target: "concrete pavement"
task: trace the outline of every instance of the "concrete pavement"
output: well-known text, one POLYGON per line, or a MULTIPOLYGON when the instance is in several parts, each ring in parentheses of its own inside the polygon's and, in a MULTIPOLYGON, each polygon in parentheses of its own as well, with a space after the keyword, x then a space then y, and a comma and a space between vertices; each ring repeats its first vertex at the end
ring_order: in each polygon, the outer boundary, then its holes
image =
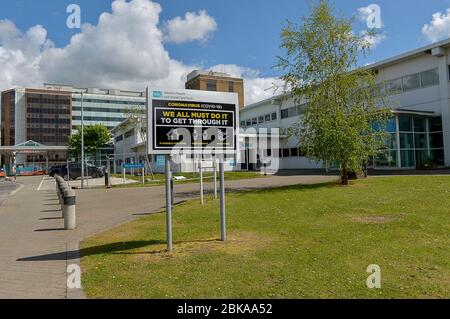
MULTIPOLYGON (((0 298, 80 298, 84 296, 82 290, 71 290, 66 288, 66 271, 68 264, 78 264, 78 243, 86 237, 165 208, 164 187, 150 187, 142 188, 77 190, 77 229, 72 231, 64 231, 60 208, 56 197, 54 181, 49 177, 24 177, 17 180, 24 185, 22 189, 8 199, 0 208, 0 298)), ((274 176, 260 179, 226 181, 227 191, 241 191, 301 184, 312 184, 336 180, 335 176, 274 176)), ((174 189, 176 202, 197 198, 199 194, 199 184, 177 184, 174 189)), ((205 192, 212 192, 213 183, 205 183, 205 192)))

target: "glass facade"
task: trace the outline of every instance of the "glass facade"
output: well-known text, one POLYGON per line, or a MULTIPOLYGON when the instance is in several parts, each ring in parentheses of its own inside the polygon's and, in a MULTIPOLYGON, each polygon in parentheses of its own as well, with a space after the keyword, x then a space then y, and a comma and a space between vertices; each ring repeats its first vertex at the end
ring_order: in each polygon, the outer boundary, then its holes
MULTIPOLYGON (((115 95, 87 94, 83 94, 83 111, 84 125, 102 124, 111 130, 127 118, 127 113, 129 109, 142 109, 142 113, 145 113, 146 97, 139 97, 115 95)), ((73 106, 72 109, 72 130, 75 131, 77 126, 81 126, 81 94, 74 94, 72 101, 73 106)))
POLYGON ((65 95, 41 93, 26 93, 26 120, 27 140, 32 140, 39 143, 50 146, 62 146, 67 145, 68 138, 71 134, 71 97, 69 93, 65 95))
POLYGON ((386 152, 375 158, 373 163, 375 168, 414 168, 423 166, 432 163, 438 166, 444 166, 444 161, 442 117, 433 117, 410 115, 397 115, 391 118, 387 126, 390 136, 386 142, 386 152))

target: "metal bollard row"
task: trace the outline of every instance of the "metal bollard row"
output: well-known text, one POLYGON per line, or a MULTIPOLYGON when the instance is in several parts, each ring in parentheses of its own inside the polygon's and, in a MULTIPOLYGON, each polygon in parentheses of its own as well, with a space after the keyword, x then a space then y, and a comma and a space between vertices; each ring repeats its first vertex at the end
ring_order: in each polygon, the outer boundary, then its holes
POLYGON ((56 190, 60 204, 61 204, 62 217, 64 218, 64 229, 68 230, 72 230, 76 228, 76 196, 75 191, 70 188, 62 177, 58 175, 55 175, 56 186, 56 190))

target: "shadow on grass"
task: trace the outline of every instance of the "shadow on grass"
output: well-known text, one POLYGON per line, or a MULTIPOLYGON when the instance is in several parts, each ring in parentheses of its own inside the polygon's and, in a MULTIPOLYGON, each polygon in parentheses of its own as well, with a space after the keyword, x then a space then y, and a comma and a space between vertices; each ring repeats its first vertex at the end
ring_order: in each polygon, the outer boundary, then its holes
MULTIPOLYGON (((318 189, 331 188, 339 187, 341 185, 337 182, 326 182, 314 184, 303 184, 287 186, 275 187, 266 187, 264 188, 256 186, 234 187, 228 190, 227 189, 227 194, 240 193, 264 194, 269 194, 282 191, 296 190, 301 191, 314 190, 318 189)), ((175 192, 174 196, 183 197, 190 199, 195 199, 198 195, 199 192, 196 189, 195 191, 185 192, 175 192)), ((205 194, 211 193, 211 190, 205 190, 205 194)))
MULTIPOLYGON (((166 250, 153 251, 149 252, 126 252, 129 250, 151 246, 165 244, 165 241, 157 240, 150 240, 146 241, 139 241, 119 242, 96 246, 89 247, 78 250, 69 251, 65 251, 35 256, 25 257, 16 260, 26 262, 47 261, 70 260, 76 259, 80 256, 82 257, 105 254, 146 254, 157 254, 166 252, 166 250)), ((219 241, 219 239, 211 239, 207 240, 202 240, 182 241, 174 242, 174 244, 187 243, 191 243, 212 242, 219 241)))

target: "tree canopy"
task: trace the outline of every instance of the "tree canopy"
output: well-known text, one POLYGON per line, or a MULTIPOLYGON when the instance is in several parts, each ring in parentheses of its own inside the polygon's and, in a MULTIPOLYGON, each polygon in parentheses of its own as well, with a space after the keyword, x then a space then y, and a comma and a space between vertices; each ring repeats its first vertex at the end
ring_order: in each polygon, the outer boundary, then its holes
POLYGON ((370 49, 369 37, 374 36, 375 32, 371 30, 361 34, 355 34, 352 29, 353 19, 348 19, 334 15, 334 8, 325 0, 321 0, 313 6, 311 15, 303 18, 301 25, 288 21, 281 34, 282 47, 285 52, 284 56, 278 58, 278 67, 285 72, 282 78, 291 90, 297 105, 306 105, 300 110, 301 116, 298 124, 292 128, 291 133, 299 138, 301 150, 309 157, 319 162, 336 163, 340 168, 342 184, 348 184, 348 171, 359 171, 363 163, 367 162, 370 157, 377 155, 384 146, 386 134, 384 129, 391 112, 385 107, 384 97, 381 91, 376 89, 376 74, 368 67, 358 67, 358 57, 368 54, 370 49))
MULTIPOLYGON (((100 148, 108 146, 110 142, 111 136, 110 132, 106 126, 99 124, 88 126, 84 126, 84 145, 86 153, 94 153, 100 148)), ((77 126, 77 133, 69 137, 69 148, 71 153, 75 156, 81 156, 81 126, 77 126)))

